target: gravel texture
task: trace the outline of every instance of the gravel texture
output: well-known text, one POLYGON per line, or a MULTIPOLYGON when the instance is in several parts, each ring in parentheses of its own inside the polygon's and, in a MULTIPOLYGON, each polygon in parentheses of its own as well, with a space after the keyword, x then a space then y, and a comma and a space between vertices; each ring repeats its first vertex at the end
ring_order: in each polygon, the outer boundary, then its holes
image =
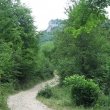
POLYGON ((43 89, 46 85, 48 85, 52 87, 58 84, 59 82, 59 78, 56 74, 55 77, 51 80, 44 82, 41 83, 32 88, 32 89, 20 92, 20 93, 10 96, 9 97, 7 101, 8 106, 10 110, 52 110, 52 109, 48 107, 36 99, 36 97, 39 91, 43 89))

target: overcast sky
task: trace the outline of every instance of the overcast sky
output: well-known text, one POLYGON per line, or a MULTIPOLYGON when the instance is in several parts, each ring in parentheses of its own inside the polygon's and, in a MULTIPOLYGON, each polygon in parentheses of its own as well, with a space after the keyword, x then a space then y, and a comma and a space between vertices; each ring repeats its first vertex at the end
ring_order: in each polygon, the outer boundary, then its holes
MULTIPOLYGON (((66 4, 67 6, 67 1, 69 0, 21 0, 22 3, 26 3, 24 4, 32 9, 32 17, 33 15, 35 22, 36 27, 37 25, 38 30, 45 30, 47 28, 48 24, 48 23, 51 19, 55 19, 60 18, 58 19, 63 19, 67 18, 65 14, 64 15, 66 4)), ((107 11, 110 11, 110 8, 108 8, 107 11)))
POLYGON ((65 9, 64 9, 66 6, 67 0, 21 0, 21 2, 26 4, 26 6, 30 7, 32 10, 32 16, 33 16, 35 21, 36 21, 35 25, 37 25, 38 30, 43 30, 47 28, 48 24, 48 22, 52 19, 57 19, 57 18, 61 19, 65 19, 66 17, 65 13, 64 15, 65 9))

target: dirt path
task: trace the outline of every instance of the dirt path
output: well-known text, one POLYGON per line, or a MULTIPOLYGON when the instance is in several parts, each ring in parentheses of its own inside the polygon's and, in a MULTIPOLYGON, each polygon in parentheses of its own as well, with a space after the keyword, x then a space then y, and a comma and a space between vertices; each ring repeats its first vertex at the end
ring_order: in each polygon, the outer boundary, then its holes
POLYGON ((7 101, 8 106, 10 109, 11 110, 53 110, 49 108, 47 106, 40 102, 41 101, 36 100, 36 96, 38 92, 39 91, 45 87, 46 84, 47 86, 47 84, 51 86, 52 87, 58 84, 59 77, 56 75, 55 76, 52 80, 47 81, 37 85, 33 88, 29 90, 24 91, 14 95, 10 96, 7 101))

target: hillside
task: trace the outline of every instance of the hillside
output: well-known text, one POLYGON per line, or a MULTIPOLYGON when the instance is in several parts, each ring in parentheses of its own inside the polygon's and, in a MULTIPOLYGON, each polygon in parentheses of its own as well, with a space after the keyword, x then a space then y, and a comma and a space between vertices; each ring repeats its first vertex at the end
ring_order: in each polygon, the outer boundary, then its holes
POLYGON ((49 20, 51 21, 48 23, 48 28, 46 30, 42 31, 41 32, 39 38, 40 38, 40 42, 43 43, 49 41, 53 41, 54 37, 54 33, 59 30, 59 27, 60 29, 63 25, 63 20, 57 19, 53 20, 49 20))

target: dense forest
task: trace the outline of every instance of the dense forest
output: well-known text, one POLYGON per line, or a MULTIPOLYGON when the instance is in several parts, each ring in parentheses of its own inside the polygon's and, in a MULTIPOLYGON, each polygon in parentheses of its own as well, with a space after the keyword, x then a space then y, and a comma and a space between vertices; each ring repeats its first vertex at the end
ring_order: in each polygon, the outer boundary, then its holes
POLYGON ((31 10, 25 6, 21 4, 19 0, 0 0, 0 110, 8 110, 7 105, 7 98, 9 94, 17 92, 17 91, 26 89, 33 86, 35 84, 42 81, 53 77, 53 71, 56 70, 60 78, 60 84, 54 88, 46 88, 45 90, 41 91, 39 100, 43 101, 46 104, 52 106, 57 110, 72 110, 76 107, 76 110, 104 110, 102 109, 109 110, 110 106, 110 97, 109 99, 110 91, 110 36, 109 38, 110 30, 110 21, 107 15, 105 8, 110 5, 110 0, 71 0, 68 7, 66 7, 66 13, 69 19, 61 20, 53 20, 49 23, 55 24, 46 30, 39 33, 34 25, 34 21, 31 15, 31 10), (44 98, 42 93, 49 94, 49 97, 44 98))
POLYGON ((40 51, 39 42, 39 38, 38 34, 40 34, 35 30, 37 30, 34 24, 33 18, 32 18, 30 9, 22 5, 21 4, 19 0, 0 0, 0 110, 5 110, 6 108, 6 98, 7 94, 13 92, 11 91, 17 90, 24 89, 31 86, 35 83, 45 79, 53 76, 53 73, 52 68, 51 70, 47 61, 49 60, 45 58, 45 55, 41 49, 40 51))
POLYGON ((110 91, 110 45, 109 41, 110 27, 110 21, 107 15, 105 8, 109 6, 110 5, 110 1, 108 0, 78 0, 80 1, 71 0, 70 4, 66 9, 66 13, 68 17, 69 18, 61 22, 63 23, 62 27, 57 27, 57 31, 54 34, 54 50, 51 56, 52 56, 52 60, 51 61, 54 66, 54 68, 58 71, 60 78, 60 85, 51 89, 49 88, 45 88, 45 90, 41 91, 39 100, 57 110, 86 110, 84 109, 91 110, 109 110, 110 106, 110 97, 109 99, 110 91), (49 94, 50 92, 50 94, 48 98, 45 94, 49 94))

